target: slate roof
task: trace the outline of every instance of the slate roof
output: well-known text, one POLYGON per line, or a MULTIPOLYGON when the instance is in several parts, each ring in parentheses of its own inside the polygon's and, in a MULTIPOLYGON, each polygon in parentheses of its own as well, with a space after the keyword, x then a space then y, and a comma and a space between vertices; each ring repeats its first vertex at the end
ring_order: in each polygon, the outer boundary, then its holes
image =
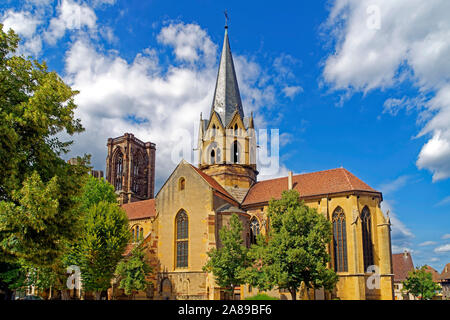
POLYGON ((403 252, 405 253, 393 254, 392 257, 392 262, 394 277, 394 282, 398 282, 406 280, 408 276, 408 272, 414 270, 414 267, 412 259, 410 252, 403 252))
MULTIPOLYGON (((372 188, 347 170, 342 168, 328 170, 309 173, 296 175, 293 176, 293 189, 297 190, 301 197, 305 197, 331 194, 349 191, 363 191, 376 193, 381 195, 381 193, 372 188)), ((249 191, 243 202, 243 206, 254 204, 267 202, 273 198, 280 199, 283 191, 288 189, 288 177, 274 179, 261 181, 256 183, 249 191)))
POLYGON ((228 36, 228 30, 226 27, 225 32, 224 41, 222 50, 214 95, 211 111, 211 116, 214 111, 218 114, 223 126, 226 127, 232 119, 234 113, 237 109, 242 119, 244 118, 244 114, 240 94, 230 47, 228 36))

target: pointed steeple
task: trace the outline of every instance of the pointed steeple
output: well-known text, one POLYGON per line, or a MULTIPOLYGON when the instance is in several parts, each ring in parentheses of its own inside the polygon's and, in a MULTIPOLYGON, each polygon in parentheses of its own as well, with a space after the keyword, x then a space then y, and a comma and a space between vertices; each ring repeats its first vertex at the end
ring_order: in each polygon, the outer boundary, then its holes
POLYGON ((211 116, 214 110, 219 116, 224 126, 227 126, 236 110, 238 111, 242 119, 244 118, 244 114, 237 80, 232 56, 228 36, 228 26, 225 26, 225 33, 223 46, 217 78, 213 101, 211 112, 211 116))

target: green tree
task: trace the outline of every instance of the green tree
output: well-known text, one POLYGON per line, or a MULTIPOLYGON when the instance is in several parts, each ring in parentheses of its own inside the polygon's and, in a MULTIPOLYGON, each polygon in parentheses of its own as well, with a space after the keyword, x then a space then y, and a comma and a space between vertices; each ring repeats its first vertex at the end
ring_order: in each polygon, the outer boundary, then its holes
POLYGON ((129 256, 119 262, 117 266, 115 274, 118 278, 119 282, 119 288, 124 289, 125 293, 133 298, 136 292, 139 291, 146 290, 151 283, 152 282, 147 281, 147 277, 152 271, 152 269, 148 263, 144 251, 146 249, 138 245, 131 251, 129 256))
POLYGON ((221 246, 218 248, 213 248, 208 252, 209 260, 203 268, 204 271, 213 273, 216 282, 219 286, 231 291, 232 296, 234 300, 234 288, 244 283, 244 279, 242 277, 242 272, 245 268, 247 264, 247 248, 243 245, 242 232, 243 228, 239 218, 236 214, 233 214, 230 219, 229 226, 224 226, 219 232, 221 246))
POLYGON ((4 32, 0 23, 0 260, 3 265, 10 263, 19 272, 23 271, 22 265, 30 266, 34 270, 52 270, 57 274, 63 274, 61 259, 68 244, 78 234, 82 213, 79 209, 79 196, 87 174, 89 157, 78 158, 78 165, 69 165, 60 156, 68 151, 72 141, 63 141, 59 138, 65 134, 71 135, 83 131, 80 121, 74 117, 75 104, 73 99, 77 92, 68 87, 55 72, 48 71, 46 64, 15 54, 20 40, 12 30, 4 32))
POLYGON ((251 247, 249 256, 253 264, 245 270, 244 275, 248 282, 264 291, 276 287, 289 290, 294 301, 296 297, 296 293, 302 285, 306 289, 323 287, 327 290, 331 290, 337 282, 337 276, 333 270, 329 270, 326 266, 330 258, 327 252, 327 246, 331 240, 332 234, 332 224, 322 215, 318 214, 316 210, 305 205, 299 198, 298 192, 294 190, 284 191, 280 200, 273 200, 269 201, 268 215, 270 222, 269 234, 267 238, 260 236, 256 244, 251 247))
POLYGON ((97 300, 99 299, 101 292, 110 288, 112 279, 117 265, 121 258, 130 239, 130 233, 128 227, 128 220, 125 212, 121 209, 117 203, 110 203, 103 201, 93 205, 87 210, 84 221, 84 228, 81 239, 76 247, 76 254, 77 265, 80 267, 83 287, 86 291, 92 291, 96 293, 97 300))
POLYGON ((102 201, 110 203, 117 203, 117 196, 113 186, 103 178, 99 179, 90 175, 87 181, 83 188, 83 192, 81 198, 81 210, 86 211, 92 206, 102 201))
POLYGON ((440 286, 434 282, 433 283, 432 274, 428 272, 426 266, 422 266, 421 268, 417 268, 413 271, 409 271, 407 279, 403 283, 403 290, 411 294, 415 297, 421 300, 428 300, 432 299, 438 290, 440 290, 440 286))

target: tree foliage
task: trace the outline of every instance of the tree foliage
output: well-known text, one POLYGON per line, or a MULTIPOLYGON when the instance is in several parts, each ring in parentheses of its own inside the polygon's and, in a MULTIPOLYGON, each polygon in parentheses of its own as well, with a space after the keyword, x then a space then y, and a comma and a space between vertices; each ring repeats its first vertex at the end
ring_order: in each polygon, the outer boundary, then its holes
POLYGON ((323 288, 330 290, 334 287, 337 281, 337 276, 334 271, 326 268, 330 258, 327 250, 327 246, 331 240, 332 234, 332 224, 323 216, 318 214, 316 210, 305 205, 299 198, 298 192, 294 190, 284 191, 280 200, 271 200, 269 204, 268 215, 270 222, 269 234, 266 238, 260 236, 256 244, 250 249, 249 256, 253 264, 244 271, 247 282, 263 290, 268 290, 273 288, 286 289, 291 293, 292 299, 296 299, 296 293, 303 284, 305 288, 323 288))
POLYGON ((62 274, 62 258, 66 248, 79 231, 82 213, 79 209, 79 196, 87 175, 89 159, 88 155, 78 159, 78 165, 69 165, 60 156, 67 152, 72 141, 61 141, 62 134, 72 135, 83 130, 79 120, 74 117, 75 104, 74 97, 77 93, 64 83, 57 73, 48 71, 46 64, 15 54, 20 38, 11 30, 6 33, 0 23, 0 260, 11 264, 18 273, 24 270, 40 270, 41 273, 50 270, 56 274, 62 274))
POLYGON ((137 246, 131 251, 130 255, 118 263, 115 274, 118 278, 119 282, 119 288, 124 289, 126 295, 134 295, 135 292, 145 290, 150 283, 147 279, 147 277, 152 271, 152 269, 148 263, 144 251, 145 247, 137 246))
POLYGON ((221 246, 218 248, 213 248, 208 252, 209 260, 203 268, 204 271, 213 273, 216 283, 221 287, 229 289, 233 293, 235 287, 243 283, 242 272, 245 268, 247 264, 247 248, 243 245, 242 232, 243 229, 242 224, 239 218, 236 214, 233 214, 230 219, 229 226, 224 226, 219 232, 221 246))
POLYGON ((423 266, 420 268, 416 268, 415 270, 408 273, 408 277, 403 283, 403 290, 422 300, 429 300, 433 298, 438 290, 440 290, 440 286, 433 281, 431 273, 427 271, 427 266, 423 266))
POLYGON ((125 212, 121 209, 117 203, 109 203, 105 201, 101 201, 91 206, 87 211, 84 220, 84 226, 81 239, 76 247, 76 257, 77 265, 80 266, 83 288, 88 291, 100 292, 106 290, 110 287, 114 272, 118 263, 121 259, 127 244, 130 239, 130 233, 128 229, 128 220, 125 212))
POLYGON ((59 155, 68 151, 71 141, 61 141, 57 134, 64 132, 70 135, 83 131, 80 120, 74 118, 74 111, 76 107, 73 97, 78 93, 64 83, 57 73, 48 71, 46 64, 20 56, 14 54, 18 46, 19 40, 18 36, 11 30, 7 33, 3 32, 3 27, 0 23, 0 200, 11 200, 13 191, 28 177, 36 171, 43 181, 47 182, 55 176, 60 176, 59 182, 61 191, 71 179, 66 179, 66 175, 72 173, 67 170, 67 164, 59 155))

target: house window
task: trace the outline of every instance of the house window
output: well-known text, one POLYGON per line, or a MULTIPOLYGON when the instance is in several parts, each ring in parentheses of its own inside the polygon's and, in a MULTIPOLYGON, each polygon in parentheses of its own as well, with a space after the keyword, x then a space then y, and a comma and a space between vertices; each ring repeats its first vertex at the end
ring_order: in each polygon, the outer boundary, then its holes
POLYGON ((362 211, 361 216, 362 226, 363 248, 364 265, 364 269, 366 272, 368 267, 374 264, 373 249, 372 237, 371 228, 371 216, 370 211, 366 205, 362 211))
POLYGON ((176 221, 176 268, 188 268, 188 217, 185 211, 181 211, 177 214, 176 221))
POLYGON ((332 216, 333 226, 333 240, 334 266, 336 272, 344 272, 348 271, 347 258, 347 249, 346 228, 346 224, 345 213, 341 207, 337 207, 334 211, 332 216))

